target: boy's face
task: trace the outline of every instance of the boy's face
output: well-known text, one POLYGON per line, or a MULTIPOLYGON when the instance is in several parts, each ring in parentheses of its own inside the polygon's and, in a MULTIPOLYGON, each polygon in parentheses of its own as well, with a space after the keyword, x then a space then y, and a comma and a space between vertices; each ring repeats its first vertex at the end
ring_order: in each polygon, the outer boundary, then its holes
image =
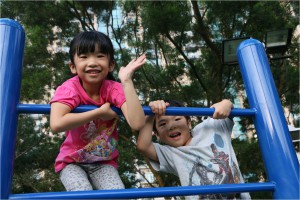
POLYGON ((155 121, 155 125, 157 130, 158 135, 161 141, 166 144, 175 147, 184 146, 188 144, 192 138, 191 133, 190 135, 191 126, 191 122, 187 120, 184 116, 168 116, 162 115, 164 116, 157 116, 155 121))

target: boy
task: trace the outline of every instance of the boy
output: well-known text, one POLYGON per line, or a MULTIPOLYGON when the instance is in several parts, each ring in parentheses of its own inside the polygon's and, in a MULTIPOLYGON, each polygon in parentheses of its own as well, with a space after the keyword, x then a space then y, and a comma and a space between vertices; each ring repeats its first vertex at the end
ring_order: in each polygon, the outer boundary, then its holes
MULTIPOLYGON (((193 128, 192 127, 190 118, 186 116, 168 116, 164 115, 167 106, 178 107, 183 107, 178 101, 166 101, 159 100, 151 102, 149 105, 155 116, 147 116, 145 126, 140 130, 137 142, 137 147, 143 154, 149 158, 154 169, 174 174, 179 177, 182 186, 204 185, 238 183, 242 183, 243 179, 239 169, 234 151, 231 142, 231 134, 234 123, 228 117, 234 105, 228 100, 224 100, 211 106, 215 111, 212 118, 207 119, 193 128), (152 130, 156 134, 159 139, 164 145, 152 142, 152 130)), ((191 199, 201 199, 205 198, 212 199, 234 199, 239 198, 246 199, 250 199, 250 195, 246 192, 241 194, 217 194, 185 197, 191 199)))

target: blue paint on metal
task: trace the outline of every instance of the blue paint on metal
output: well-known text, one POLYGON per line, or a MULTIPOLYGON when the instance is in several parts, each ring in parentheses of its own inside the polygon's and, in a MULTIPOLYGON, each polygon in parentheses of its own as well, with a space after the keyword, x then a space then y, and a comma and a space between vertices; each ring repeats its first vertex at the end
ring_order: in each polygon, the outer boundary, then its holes
MULTIPOLYGON (((207 108, 185 107, 168 107, 166 111, 167 116, 168 115, 177 115, 188 116, 186 115, 193 116, 212 116, 214 112, 214 108, 207 108)), ((50 112, 50 105, 48 104, 19 104, 18 107, 18 111, 19 113, 36 114, 49 114, 50 112)), ((240 116, 251 117, 255 116, 256 110, 254 109, 242 109, 234 108, 231 112, 230 116, 240 116)), ((73 110, 72 112, 76 113, 88 111, 97 108, 96 106, 90 105, 81 105, 73 110)), ((153 115, 153 114, 149 106, 143 106, 144 113, 147 115, 153 115)), ((111 107, 117 114, 122 115, 122 111, 118 108, 117 108, 113 106, 111 107)))
POLYGON ((294 147, 291 138, 277 91, 275 85, 268 61, 265 50, 261 42, 254 39, 250 39, 241 43, 237 51, 239 63, 250 105, 250 107, 257 110, 254 120, 255 127, 258 135, 258 139, 264 162, 266 169, 268 180, 276 182, 276 189, 274 193, 274 198, 279 199, 299 199, 299 165, 294 147))
MULTIPOLYGON (((50 105, 45 105, 19 104, 22 67, 25 39, 25 33, 21 25, 17 22, 10 19, 0 19, 0 135, 1 181, 0 194, 2 199, 75 199, 100 198, 104 199, 119 198, 127 199, 130 198, 139 198, 169 196, 183 196, 188 195, 241 192, 272 191, 275 199, 299 199, 299 166, 286 123, 283 112, 267 60, 265 52, 260 42, 253 39, 247 40, 241 43, 238 49, 238 57, 248 96, 251 108, 249 109, 233 109, 230 116, 238 116, 253 117, 258 135, 261 149, 266 167, 268 178, 270 182, 260 183, 232 184, 221 185, 199 186, 170 187, 112 190, 67 192, 56 192, 24 194, 11 194, 11 189, 15 147, 17 122, 18 114, 23 113, 50 114, 50 105)), ((168 107, 166 113, 168 115, 195 115, 210 116, 214 113, 214 109, 210 108, 189 108, 168 107)), ((73 110, 73 112, 82 112, 97 108, 94 106, 81 106, 73 110)), ((154 115, 148 106, 143 107, 145 115, 154 115)), ((121 110, 114 107, 111 108, 121 115, 121 110)))
POLYGON ((14 158, 16 138, 16 133, 18 118, 17 106, 19 102, 23 59, 25 39, 25 33, 21 25, 15 21, 5 18, 0 20, 0 135, 1 169, 1 180, 0 189, 1 187, 0 195, 1 199, 7 199, 11 191, 14 158))
POLYGON ((92 191, 58 192, 39 193, 23 194, 19 194, 11 195, 9 199, 74 199, 131 199, 153 197, 161 197, 184 196, 202 194, 210 194, 233 193, 249 192, 268 191, 275 191, 275 184, 270 182, 266 182, 264 183, 256 183, 234 184, 213 185, 199 186, 193 186, 171 187, 149 188, 123 189, 121 190, 104 190, 92 191))

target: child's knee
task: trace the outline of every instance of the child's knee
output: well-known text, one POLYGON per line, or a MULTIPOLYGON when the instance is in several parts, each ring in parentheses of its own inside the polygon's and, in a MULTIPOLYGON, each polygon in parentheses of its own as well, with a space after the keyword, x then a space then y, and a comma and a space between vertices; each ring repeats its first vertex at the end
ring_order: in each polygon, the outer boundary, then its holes
POLYGON ((124 189, 125 187, 118 173, 118 172, 113 166, 109 165, 102 165, 100 169, 91 175, 91 180, 92 178, 93 183, 97 189, 102 189, 106 190, 113 189, 124 189))
POLYGON ((72 183, 66 185, 64 184, 66 190, 69 191, 82 191, 93 190, 92 185, 89 183, 77 181, 73 182, 70 182, 72 183))
POLYGON ((93 188, 84 170, 80 167, 76 165, 70 164, 67 166, 61 171, 60 176, 61 181, 67 191, 78 191, 93 190, 93 188))

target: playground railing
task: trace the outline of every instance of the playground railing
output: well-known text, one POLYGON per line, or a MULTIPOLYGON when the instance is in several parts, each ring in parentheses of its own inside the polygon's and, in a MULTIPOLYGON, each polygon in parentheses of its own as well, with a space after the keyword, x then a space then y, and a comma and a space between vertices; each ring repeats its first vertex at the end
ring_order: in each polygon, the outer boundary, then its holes
MULTIPOLYGON (((264 47, 258 40, 253 39, 249 39, 241 43, 237 51, 238 59, 250 106, 250 109, 232 109, 231 116, 246 116, 253 117, 255 126, 258 136, 259 145, 261 150, 269 182, 259 183, 228 184, 201 186, 192 186, 149 188, 114 190, 83 191, 77 192, 54 192, 19 194, 11 194, 12 181, 18 116, 21 113, 26 113, 49 114, 50 110, 50 105, 41 105, 19 104, 22 73, 22 68, 25 40, 25 32, 22 26, 14 20, 4 18, 0 20, 0 150, 1 166, 0 170, 1 176, 0 195, 1 199, 86 199, 90 198, 107 199, 119 199, 176 196, 184 196, 200 194, 208 194, 242 192, 268 191, 272 191, 274 199, 299 199, 299 165, 280 101, 270 69, 264 47)), ((167 108, 167 115, 212 115, 214 110, 210 108, 173 108, 167 108)), ((72 112, 82 112, 95 108, 92 106, 80 106, 72 112)), ((143 107, 146 115, 151 115, 152 113, 148 107, 143 107)), ((120 110, 113 108, 120 114, 120 110)))

